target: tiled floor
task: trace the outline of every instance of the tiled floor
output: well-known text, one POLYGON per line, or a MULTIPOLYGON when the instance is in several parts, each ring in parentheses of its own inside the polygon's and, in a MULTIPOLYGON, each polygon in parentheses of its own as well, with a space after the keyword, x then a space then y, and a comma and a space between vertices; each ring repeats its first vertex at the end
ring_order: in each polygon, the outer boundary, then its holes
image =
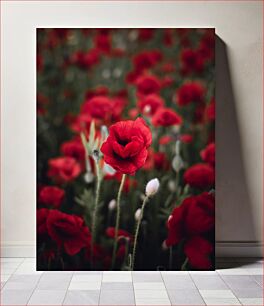
POLYGON ((226 259, 218 262, 216 271, 204 272, 120 272, 35 272, 35 258, 1 258, 1 305, 263 305, 263 262, 259 260, 226 259))

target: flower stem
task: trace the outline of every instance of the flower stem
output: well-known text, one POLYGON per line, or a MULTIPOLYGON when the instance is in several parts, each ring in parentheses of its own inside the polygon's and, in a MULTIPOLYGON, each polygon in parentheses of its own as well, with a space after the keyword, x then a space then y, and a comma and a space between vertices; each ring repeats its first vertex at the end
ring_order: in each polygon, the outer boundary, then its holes
POLYGON ((188 258, 187 256, 184 262, 181 267, 181 270, 184 271, 188 262, 188 258))
POLYGON ((119 189, 117 197, 117 209, 116 218, 115 231, 115 235, 113 251, 112 258, 112 270, 114 269, 116 257, 117 247, 118 238, 118 234, 120 219, 120 202, 122 190, 125 182, 126 176, 126 174, 123 174, 119 189))
POLYGON ((140 215, 136 226, 135 235, 133 250, 132 259, 131 268, 132 266, 132 271, 134 270, 135 260, 137 244, 137 241, 139 233, 140 226, 144 211, 145 206, 149 198, 146 196, 143 202, 141 210, 141 214, 140 215))
POLYGON ((172 270, 173 260, 173 251, 171 246, 169 249, 169 270, 171 271, 172 270))
POLYGON ((99 165, 99 161, 95 161, 96 173, 97 180, 96 187, 96 193, 95 204, 93 212, 92 220, 91 233, 91 270, 93 266, 93 252, 94 242, 96 237, 96 233, 97 217, 99 203, 101 186, 101 177, 99 165))

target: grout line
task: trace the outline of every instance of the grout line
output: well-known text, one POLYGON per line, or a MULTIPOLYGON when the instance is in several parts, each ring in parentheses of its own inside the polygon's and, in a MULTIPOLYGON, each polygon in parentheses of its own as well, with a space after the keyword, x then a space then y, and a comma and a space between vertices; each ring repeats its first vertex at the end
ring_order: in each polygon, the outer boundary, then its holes
POLYGON ((191 273, 188 273, 188 274, 193 282, 195 287, 196 287, 197 290, 200 296, 204 302, 205 305, 208 305, 203 297, 200 292, 200 291, 197 286, 194 279, 193 278, 191 273))
POLYGON ((33 289, 31 294, 28 300, 27 299, 27 304, 26 304, 27 306, 30 300, 38 285, 40 281, 44 274, 44 272, 43 272, 36 283, 36 285, 34 289, 33 289))
POLYGON ((171 305, 173 305, 171 300, 170 297, 169 292, 168 294, 168 289, 167 288, 162 274, 160 270, 160 272, 161 278, 163 282, 164 286, 166 290, 167 295, 171 305))
POLYGON ((132 285, 134 298, 135 306, 136 304, 136 298, 134 285, 133 276, 133 272, 135 271, 131 271, 131 275, 132 285))
POLYGON ((98 300, 98 304, 97 305, 101 304, 100 303, 101 293, 102 289, 103 275, 104 271, 102 271, 101 276, 101 284, 99 294, 98 300))
POLYGON ((72 274, 68 285, 66 289, 64 297, 61 304, 62 306, 64 304, 68 290, 72 280, 73 276, 73 272, 72 270, 72 274))
POLYGON ((219 275, 220 277, 226 285, 234 295, 240 304, 241 306, 242 304, 240 300, 233 291, 232 289, 225 281, 222 277, 220 273, 219 275))

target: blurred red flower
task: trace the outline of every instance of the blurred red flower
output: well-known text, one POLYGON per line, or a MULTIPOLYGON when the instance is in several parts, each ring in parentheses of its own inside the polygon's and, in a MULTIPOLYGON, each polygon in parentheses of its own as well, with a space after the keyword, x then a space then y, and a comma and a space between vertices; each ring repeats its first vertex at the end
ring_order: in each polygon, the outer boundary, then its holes
POLYGON ((101 150, 104 155, 104 161, 116 170, 124 174, 132 174, 144 165, 148 154, 147 148, 149 147, 152 141, 151 131, 142 118, 139 118, 134 121, 131 120, 118 122, 111 126, 109 130, 109 135, 106 141, 102 144, 101 150))
POLYGON ((70 157, 72 157, 79 161, 83 161, 85 158, 85 150, 81 141, 79 137, 68 141, 65 141, 61 146, 61 151, 63 155, 70 157))
POLYGON ((81 51, 76 51, 72 56, 72 60, 71 58, 72 63, 83 69, 87 69, 99 63, 100 57, 99 53, 97 49, 90 49, 90 50, 85 52, 81 51))
POLYGON ((155 94, 151 94, 144 97, 138 101, 138 106, 140 110, 140 111, 146 115, 153 115, 160 107, 164 106, 164 101, 159 95, 155 94))
POLYGON ((185 199, 180 206, 174 209, 167 222, 168 232, 168 236, 165 242, 168 247, 179 243, 184 240, 185 242, 184 247, 184 251, 188 258, 191 264, 194 268, 207 269, 212 266, 208 257, 209 254, 213 249, 212 245, 202 236, 214 229, 214 196, 206 192, 196 196, 191 196, 185 199))
POLYGON ((205 111, 207 119, 209 120, 207 121, 215 121, 215 101, 213 98, 210 103, 206 108, 206 111, 205 111))
POLYGON ((40 191, 39 197, 39 201, 43 204, 50 205, 56 208, 58 208, 61 204, 64 198, 65 194, 64 190, 58 187, 54 186, 44 186, 40 191))
POLYGON ((143 51, 135 55, 133 59, 133 63, 135 68, 135 70, 139 71, 150 68, 159 62, 162 58, 162 53, 158 50, 149 50, 147 51, 143 51))
POLYGON ((137 90, 139 95, 148 95, 153 93, 157 93, 160 91, 161 87, 161 83, 159 79, 156 76, 152 75, 141 75, 143 76, 139 76, 136 81, 137 90))
POLYGON ((152 124, 155 126, 166 126, 164 127, 175 125, 181 125, 182 123, 182 119, 180 115, 171 109, 169 108, 163 108, 163 107, 158 109, 152 118, 152 124))
POLYGON ((47 226, 48 232, 51 238, 56 241, 59 246, 63 246, 67 254, 72 256, 76 254, 83 248, 87 246, 90 241, 91 237, 90 232, 87 226, 85 226, 83 219, 78 216, 66 214, 61 212, 57 210, 51 210, 48 216, 47 221, 47 226))
POLYGON ((155 32, 154 29, 148 28, 141 28, 143 29, 139 29, 139 40, 143 41, 147 41, 153 38, 155 32))
POLYGON ((190 185, 192 187, 200 188, 200 189, 212 187, 214 185, 215 179, 215 173, 214 168, 207 164, 205 164, 199 163, 201 164, 196 164, 187 169, 184 174, 184 179, 185 183, 190 185))
MULTIPOLYGON (((132 235, 128 232, 124 230, 120 229, 119 229, 117 234, 118 238, 129 238, 127 239, 131 240, 133 239, 133 235, 132 235)), ((114 240, 115 236, 115 228, 113 227, 108 227, 106 230, 106 234, 109 238, 113 238, 114 240)))
POLYGON ((205 94, 206 93, 205 88, 202 83, 201 83, 197 81, 189 81, 185 83, 177 90, 176 95, 177 96, 176 100, 178 105, 180 106, 184 106, 194 102, 196 103, 200 103, 204 102, 205 94))
POLYGON ((209 164, 213 167, 215 166, 215 143, 211 143, 207 145, 207 147, 200 152, 201 157, 203 161, 209 164))
POLYGON ((54 178, 56 181, 61 182, 69 182, 73 180, 77 177, 78 177, 81 171, 81 167, 80 165, 74 158, 70 157, 57 157, 59 158, 54 158, 49 160, 49 165, 48 176, 54 178))
POLYGON ((196 73, 201 73, 204 68, 204 60, 200 53, 196 50, 188 49, 184 49, 182 52, 181 56, 182 68, 182 72, 183 74, 196 73))

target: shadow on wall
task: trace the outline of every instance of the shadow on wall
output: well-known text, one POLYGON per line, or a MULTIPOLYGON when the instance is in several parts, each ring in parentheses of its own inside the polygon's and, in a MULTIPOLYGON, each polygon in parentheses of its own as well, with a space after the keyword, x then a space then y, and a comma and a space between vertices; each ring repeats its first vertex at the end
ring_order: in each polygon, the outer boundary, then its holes
POLYGON ((232 86, 227 52, 228 48, 220 38, 216 36, 216 111, 217 115, 216 128, 217 153, 216 154, 216 184, 217 188, 216 197, 216 241, 221 242, 230 242, 234 241, 239 242, 256 241, 256 236, 252 211, 253 207, 250 197, 243 160, 241 141, 236 108, 240 101, 235 101, 232 86))

